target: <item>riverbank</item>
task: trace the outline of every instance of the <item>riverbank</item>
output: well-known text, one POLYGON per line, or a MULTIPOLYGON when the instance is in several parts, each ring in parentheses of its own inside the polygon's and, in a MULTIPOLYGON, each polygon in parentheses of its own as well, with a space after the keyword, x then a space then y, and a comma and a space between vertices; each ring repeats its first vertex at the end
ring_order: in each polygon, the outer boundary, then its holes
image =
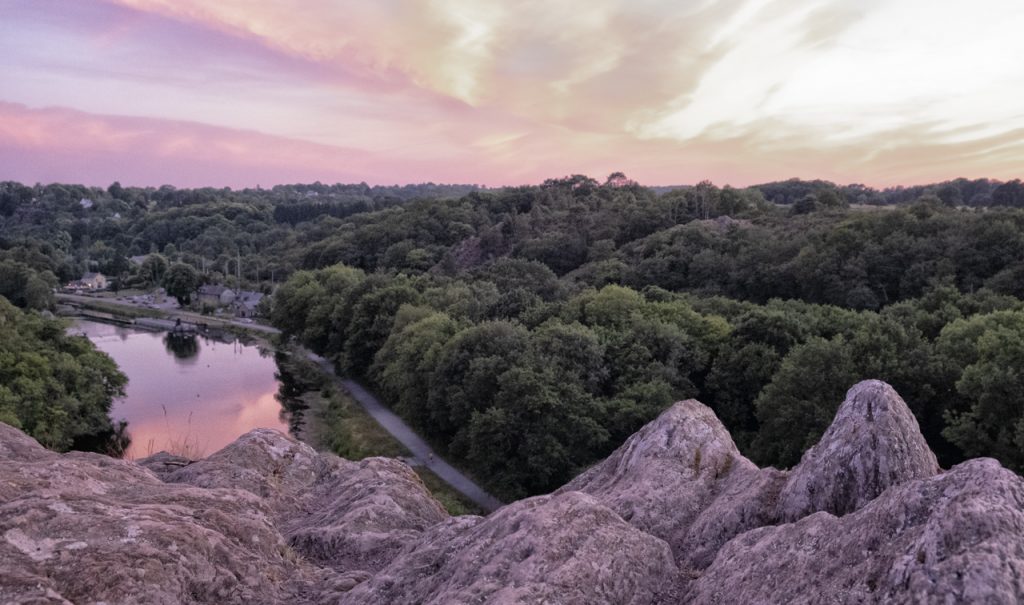
POLYGON ((296 437, 321 451, 329 451, 346 459, 355 460, 378 456, 397 458, 410 465, 433 495, 451 515, 482 514, 488 512, 429 468, 372 415, 346 390, 338 384, 339 379, 315 362, 304 349, 286 348, 275 355, 283 385, 280 399, 283 407, 290 416, 290 430, 296 437))
POLYGON ((284 411, 297 417, 295 422, 289 422, 290 433, 318 450, 331 452, 348 459, 356 460, 377 456, 399 458, 411 466, 450 514, 482 514, 500 505, 475 484, 433 453, 418 447, 412 449, 402 444, 411 438, 421 442, 405 424, 396 428, 383 423, 367 409, 367 404, 382 407, 379 402, 364 402, 352 396, 351 388, 363 389, 358 384, 348 388, 328 364, 317 363, 309 358, 310 353, 301 347, 282 347, 275 336, 280 332, 275 328, 258 324, 239 324, 179 311, 142 308, 119 301, 75 295, 61 295, 71 314, 132 329, 150 331, 173 328, 176 320, 193 323, 208 319, 206 337, 218 337, 217 331, 227 332, 248 344, 255 344, 274 353, 281 376, 291 373, 301 377, 293 391, 278 397, 284 411))
POLYGON ((279 334, 280 330, 272 326, 256 323, 251 320, 241 320, 205 315, 177 309, 156 309, 103 297, 74 294, 59 293, 55 295, 59 304, 72 308, 79 312, 83 309, 132 319, 145 318, 175 320, 222 329, 226 329, 238 334, 246 334, 251 336, 260 335, 266 336, 279 334))

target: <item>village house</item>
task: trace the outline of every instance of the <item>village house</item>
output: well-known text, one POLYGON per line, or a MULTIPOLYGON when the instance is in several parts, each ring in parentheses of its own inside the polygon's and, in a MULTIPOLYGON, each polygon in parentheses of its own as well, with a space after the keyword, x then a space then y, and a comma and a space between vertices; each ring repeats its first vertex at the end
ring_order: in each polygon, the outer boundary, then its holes
POLYGON ((235 300, 235 293, 229 288, 223 285, 215 284, 202 285, 198 290, 198 298, 199 304, 203 307, 207 307, 218 308, 230 306, 235 300))
POLYGON ((99 290, 105 290, 108 286, 108 282, 105 276, 101 273, 87 272, 79 280, 69 283, 67 287, 74 290, 88 290, 92 291, 99 290))
POLYGON ((263 293, 252 291, 243 291, 237 293, 232 308, 236 317, 246 318, 250 318, 254 317, 258 314, 257 307, 264 297, 263 293))

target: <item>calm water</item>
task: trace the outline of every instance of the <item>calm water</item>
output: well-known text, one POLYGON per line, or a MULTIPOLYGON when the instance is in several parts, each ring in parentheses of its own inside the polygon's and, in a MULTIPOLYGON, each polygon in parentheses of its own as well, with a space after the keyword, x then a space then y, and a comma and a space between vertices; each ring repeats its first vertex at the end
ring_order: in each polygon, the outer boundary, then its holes
POLYGON ((220 342, 201 337, 173 338, 164 333, 145 332, 84 320, 76 320, 71 330, 76 333, 85 333, 99 349, 110 355, 129 379, 125 399, 115 402, 110 415, 114 420, 127 419, 132 442, 127 457, 139 458, 164 450, 195 457, 211 454, 250 429, 264 427, 287 431, 287 424, 281 417, 281 406, 275 398, 279 385, 275 376, 276 366, 272 354, 262 353, 257 346, 220 342))

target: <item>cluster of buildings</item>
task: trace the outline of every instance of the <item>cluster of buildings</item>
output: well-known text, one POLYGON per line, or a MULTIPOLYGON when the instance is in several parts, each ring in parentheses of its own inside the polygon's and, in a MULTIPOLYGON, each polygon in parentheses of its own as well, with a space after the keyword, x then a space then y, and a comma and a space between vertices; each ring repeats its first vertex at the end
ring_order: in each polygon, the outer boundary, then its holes
MULTIPOLYGON (((241 318, 252 318, 258 316, 258 307, 265 295, 260 292, 244 290, 235 290, 221 284, 212 284, 199 287, 195 299, 196 303, 203 309, 210 309, 216 312, 226 312, 241 318)), ((95 292, 107 290, 109 286, 108 280, 102 273, 94 272, 87 272, 78 280, 68 283, 64 290, 78 293, 85 292, 95 292)), ((132 297, 132 302, 144 302, 150 303, 154 302, 153 295, 146 295, 145 301, 137 297, 132 297)), ((155 295, 162 299, 164 295, 164 290, 160 287, 155 295)))
POLYGON ((242 290, 236 291, 222 285, 204 285, 198 289, 198 303, 205 308, 224 309, 228 310, 238 317, 251 318, 257 315, 257 307, 265 295, 259 292, 242 290))

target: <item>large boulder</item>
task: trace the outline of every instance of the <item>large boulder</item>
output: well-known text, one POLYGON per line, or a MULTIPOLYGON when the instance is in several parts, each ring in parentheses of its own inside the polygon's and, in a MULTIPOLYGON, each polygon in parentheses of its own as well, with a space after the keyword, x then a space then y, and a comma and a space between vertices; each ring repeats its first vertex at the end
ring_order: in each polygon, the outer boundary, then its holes
POLYGON ((162 452, 152 457, 140 460, 139 464, 158 472, 163 480, 174 483, 186 483, 198 487, 243 489, 266 500, 268 504, 280 508, 293 508, 301 496, 340 459, 321 455, 309 446, 273 429, 255 429, 241 436, 236 440, 204 459, 175 467, 181 460, 162 452))
POLYGON ((933 476, 940 471, 935 456, 928 446, 910 409, 891 386, 881 381, 869 380, 857 384, 849 390, 831 425, 819 442, 804 454, 799 464, 793 468, 780 494, 778 516, 784 521, 795 521, 816 511, 827 511, 837 516, 855 511, 874 499, 888 488, 915 479, 933 476))
POLYGON ((530 498, 506 506, 486 518, 462 516, 432 528, 371 579, 344 596, 342 602, 363 605, 405 603, 432 605, 463 603, 520 604, 649 604, 677 572, 667 543, 635 529, 593 498, 575 491, 563 494, 530 498))
POLYGON ((44 454, 37 459, 0 459, 0 603, 119 603, 130 604, 318 602, 321 598, 336 598, 345 580, 341 574, 307 564, 292 551, 272 523, 269 509, 255 496, 242 490, 198 488, 165 484, 147 470, 131 463, 93 454, 74 453, 62 456, 44 454))
POLYGON ((302 500, 301 507, 292 513, 280 515, 279 526, 291 545, 306 556, 316 561, 345 569, 377 570, 392 560, 401 548, 415 541, 424 530, 448 518, 446 511, 430 494, 416 474, 405 464, 397 460, 384 458, 372 458, 357 462, 343 461, 312 488, 302 500))

